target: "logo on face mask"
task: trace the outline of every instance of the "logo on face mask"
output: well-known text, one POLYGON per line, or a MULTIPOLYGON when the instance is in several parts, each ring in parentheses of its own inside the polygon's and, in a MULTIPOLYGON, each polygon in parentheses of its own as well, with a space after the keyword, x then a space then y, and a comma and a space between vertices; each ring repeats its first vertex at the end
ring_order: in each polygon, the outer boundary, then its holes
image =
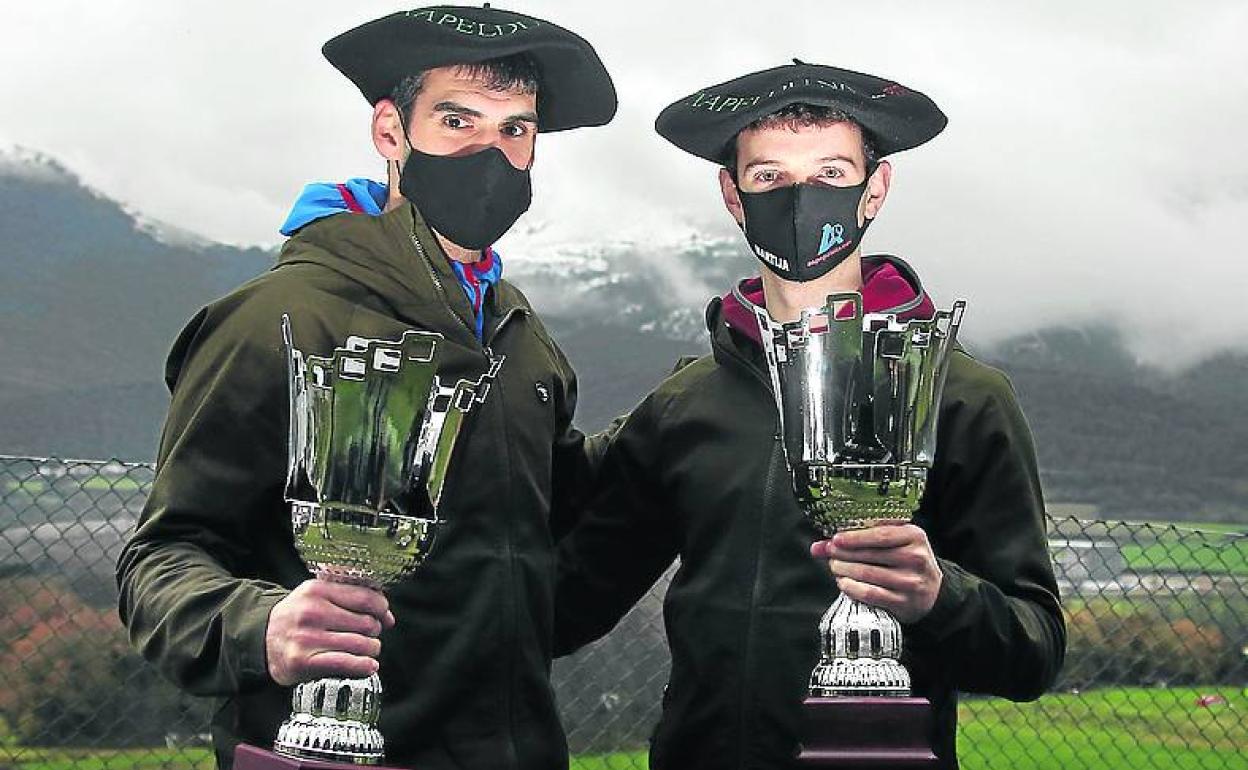
POLYGON ((829 223, 824 223, 822 227, 821 240, 818 249, 817 255, 821 256, 825 254, 834 247, 844 243, 843 227, 839 222, 834 226, 829 223))
POLYGON ((789 270, 789 262, 785 259, 778 256, 757 245, 753 245, 753 249, 758 258, 775 268, 784 271, 789 270))
POLYGON ((870 219, 858 225, 857 214, 867 187, 867 179, 857 185, 842 187, 802 183, 755 193, 738 190, 742 208, 742 226, 747 240, 758 258, 782 279, 800 282, 817 279, 854 254, 870 219))

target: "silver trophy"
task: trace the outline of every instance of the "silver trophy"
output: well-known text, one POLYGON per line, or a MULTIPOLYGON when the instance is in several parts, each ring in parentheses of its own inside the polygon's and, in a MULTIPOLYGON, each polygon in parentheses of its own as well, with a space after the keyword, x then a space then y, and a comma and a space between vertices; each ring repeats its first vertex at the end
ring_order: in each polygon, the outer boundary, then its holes
MULTIPOLYGON (((910 520, 920 504, 935 451, 937 418, 949 358, 966 305, 962 300, 928 320, 899 321, 894 315, 864 314, 861 297, 857 292, 830 294, 824 307, 803 311, 798 321, 782 324, 772 321, 766 310, 741 298, 757 317, 782 427, 783 442, 799 506, 825 538, 839 531, 910 520)), ((809 693, 813 698, 840 695, 910 695, 910 675, 899 661, 903 638, 899 622, 887 612, 841 595, 835 601, 820 621, 821 659, 811 675, 809 693)))
MULTIPOLYGON (((351 337, 329 357, 306 356, 294 346, 289 316, 283 316, 282 329, 288 359, 290 416, 289 455, 285 497, 290 503, 297 551, 317 579, 362 585, 379 591, 412 573, 427 557, 439 525, 438 511, 454 447, 470 409, 485 399, 505 357, 492 358, 486 372, 477 380, 444 384, 436 372, 441 334, 407 330, 398 341, 351 337)), ((278 753, 300 758, 374 765, 383 759, 384 743, 376 724, 382 690, 377 674, 361 679, 325 678, 296 685, 292 700, 293 714, 280 726, 274 748, 278 753)))

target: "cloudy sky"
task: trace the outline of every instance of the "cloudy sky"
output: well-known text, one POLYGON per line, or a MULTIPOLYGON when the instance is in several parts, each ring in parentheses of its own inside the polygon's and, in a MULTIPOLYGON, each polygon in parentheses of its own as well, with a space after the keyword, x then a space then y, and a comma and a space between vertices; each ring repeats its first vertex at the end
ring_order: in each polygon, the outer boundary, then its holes
MULTIPOLYGON (((1248 115, 1248 4, 1239 0, 1054 2, 707 1, 606 3, 562 0, 513 0, 498 5, 555 21, 591 39, 616 80, 622 108, 610 127, 542 137, 534 174, 536 203, 523 222, 541 234, 512 244, 519 258, 544 243, 653 241, 652 259, 663 261, 663 244, 699 231, 730 233, 709 165, 679 152, 652 133, 653 118, 662 107, 696 88, 797 58, 881 74, 930 94, 951 118, 947 132, 925 147, 896 157, 893 190, 866 248, 902 254, 919 267, 939 300, 970 299, 968 322, 981 340, 1061 321, 1122 324, 1141 356, 1157 361, 1178 351, 1185 360, 1222 345, 1248 348, 1242 302, 1248 287, 1248 150, 1243 146, 1248 115)), ((227 243, 277 243, 277 227, 303 182, 382 173, 368 137, 369 109, 356 90, 320 57, 319 45, 339 31, 400 8, 391 2, 192 0, 43 0, 5 4, 0 13, 0 147, 19 145, 49 153, 79 174, 87 183, 149 216, 227 243)))

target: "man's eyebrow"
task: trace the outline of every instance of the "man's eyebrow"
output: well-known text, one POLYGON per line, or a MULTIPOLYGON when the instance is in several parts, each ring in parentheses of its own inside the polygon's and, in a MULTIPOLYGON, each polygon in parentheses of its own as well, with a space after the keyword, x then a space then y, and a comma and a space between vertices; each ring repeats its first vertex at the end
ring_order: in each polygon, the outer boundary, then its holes
POLYGON ((485 116, 481 112, 453 101, 443 101, 434 105, 433 112, 450 112, 457 113, 479 118, 485 116))
MULTIPOLYGON (((465 115, 475 118, 483 118, 484 114, 479 111, 453 101, 446 100, 435 104, 433 108, 434 113, 448 112, 465 115)), ((503 122, 518 121, 531 123, 535 125, 538 123, 538 117, 535 111, 528 111, 508 116, 503 122)))
POLYGON ((778 164, 778 161, 770 159, 760 159, 752 161, 744 166, 742 170, 747 171, 757 166, 772 164, 778 164))
POLYGON ((820 159, 820 163, 843 161, 855 166, 858 165, 856 160, 847 156, 839 155, 834 155, 830 156, 827 156, 820 159))

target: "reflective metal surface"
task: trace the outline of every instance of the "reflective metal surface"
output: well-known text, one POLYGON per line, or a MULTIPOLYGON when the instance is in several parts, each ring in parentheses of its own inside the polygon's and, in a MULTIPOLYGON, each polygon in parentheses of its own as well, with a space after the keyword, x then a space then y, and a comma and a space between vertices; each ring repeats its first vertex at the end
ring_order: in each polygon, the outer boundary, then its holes
MULTIPOLYGON (((753 311, 758 323, 780 417, 784 449, 800 507, 825 538, 838 531, 909 520, 920 504, 935 452, 938 411, 949 358, 966 305, 962 300, 928 320, 899 321, 894 315, 863 314, 861 295, 851 292, 830 295, 824 307, 803 311, 799 320, 783 324, 773 322, 767 312, 738 293, 736 298, 753 311)), ((820 623, 821 661, 812 674, 810 695, 909 694, 909 676, 898 661, 901 650, 901 626, 886 612, 840 596, 820 623)))
MULTIPOLYGON (((439 524, 438 511, 457 441, 471 408, 484 401, 505 357, 493 358, 479 380, 444 384, 437 373, 441 334, 407 330, 398 341, 351 337, 329 357, 306 356, 294 345, 289 318, 283 316, 283 337, 287 354, 290 413, 289 454, 285 496, 290 503, 296 547, 305 564, 320 579, 364 585, 379 590, 410 575, 428 556, 439 524)), ((379 678, 323 679, 298 685, 293 696, 293 715, 281 726, 274 750, 296 757, 373 764, 383 758, 383 740, 375 725, 381 693, 379 678)))
POLYGON ((820 622, 821 660, 812 673, 809 689, 810 695, 820 697, 839 695, 890 695, 905 696, 910 693, 910 674, 899 661, 902 649, 902 630, 896 619, 887 611, 861 603, 842 594, 834 602, 820 622))
POLYGON ((375 675, 360 679, 324 678, 296 685, 292 699, 292 715, 280 726, 275 745, 276 752, 297 757, 360 764, 377 764, 384 757, 384 740, 376 727, 381 693, 380 679, 375 675))

